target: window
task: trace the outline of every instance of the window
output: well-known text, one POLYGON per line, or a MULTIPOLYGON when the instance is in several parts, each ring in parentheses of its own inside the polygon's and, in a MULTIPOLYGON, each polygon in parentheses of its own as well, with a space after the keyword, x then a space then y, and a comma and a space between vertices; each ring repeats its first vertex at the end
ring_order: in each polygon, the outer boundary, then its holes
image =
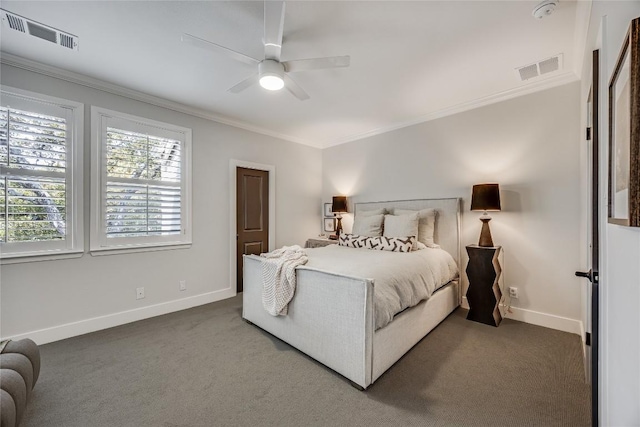
POLYGON ((82 131, 83 105, 78 103, 28 92, 3 86, 1 90, 0 123, 0 254, 3 259, 48 255, 79 253, 83 252, 82 223, 82 131))
POLYGON ((94 212, 92 216, 92 233, 91 250, 96 251, 186 245, 191 243, 190 211, 191 155, 191 130, 99 108, 92 107, 92 142, 93 146, 92 195, 94 212))

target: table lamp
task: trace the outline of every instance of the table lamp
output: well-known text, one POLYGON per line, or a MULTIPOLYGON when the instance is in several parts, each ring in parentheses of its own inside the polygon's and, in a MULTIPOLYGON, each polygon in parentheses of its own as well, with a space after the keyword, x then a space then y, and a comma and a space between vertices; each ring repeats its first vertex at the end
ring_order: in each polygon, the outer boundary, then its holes
POLYGON ((336 236, 339 236, 342 230, 342 226, 341 222, 342 218, 341 213, 347 213, 347 196, 333 196, 332 205, 332 211, 336 217, 337 221, 336 232, 336 236))
POLYGON ((473 211, 484 211, 484 214, 480 218, 483 224, 482 225, 481 233, 478 246, 483 247, 490 247, 494 246, 488 222, 492 219, 487 213, 487 211, 501 211, 499 184, 479 184, 473 186, 472 194, 471 209, 473 211))

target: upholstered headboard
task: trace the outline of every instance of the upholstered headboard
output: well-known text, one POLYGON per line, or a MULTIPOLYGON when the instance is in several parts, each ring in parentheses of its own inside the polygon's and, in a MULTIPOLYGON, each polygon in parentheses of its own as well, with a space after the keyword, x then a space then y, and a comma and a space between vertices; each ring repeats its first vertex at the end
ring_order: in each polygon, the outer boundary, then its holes
POLYGON ((418 210, 430 208, 436 209, 437 213, 434 237, 435 242, 452 255, 460 267, 460 198, 444 198, 442 199, 425 199, 373 202, 359 202, 354 204, 354 211, 356 218, 359 210, 370 210, 384 208, 391 212, 395 208, 399 209, 418 210))

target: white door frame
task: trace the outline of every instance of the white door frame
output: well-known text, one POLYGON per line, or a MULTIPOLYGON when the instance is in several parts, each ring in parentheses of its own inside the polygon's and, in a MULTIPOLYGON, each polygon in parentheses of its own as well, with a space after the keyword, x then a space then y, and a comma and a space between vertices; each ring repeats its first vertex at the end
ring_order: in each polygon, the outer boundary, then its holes
POLYGON ((238 167, 266 171, 269 173, 269 220, 268 231, 269 235, 268 250, 271 251, 275 249, 275 229, 276 219, 275 200, 276 182, 275 177, 276 169, 274 165, 261 164, 234 159, 230 159, 229 177, 230 191, 230 228, 229 240, 230 256, 230 287, 233 292, 233 296, 237 295, 237 228, 237 223, 236 219, 237 209, 237 179, 236 172, 238 167))

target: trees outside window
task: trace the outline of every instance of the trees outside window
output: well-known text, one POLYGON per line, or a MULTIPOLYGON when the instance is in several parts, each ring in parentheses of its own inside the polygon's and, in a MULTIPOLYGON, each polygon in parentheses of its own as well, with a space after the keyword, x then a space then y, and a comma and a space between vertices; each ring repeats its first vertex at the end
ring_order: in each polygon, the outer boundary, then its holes
POLYGON ((191 130, 175 126, 94 107, 92 111, 92 126, 94 154, 93 187, 95 194, 93 198, 92 251, 96 251, 165 246, 188 245, 191 241, 190 218, 190 156, 191 130))
POLYGON ((82 143, 82 104, 6 87, 2 87, 2 96, 0 112, 0 254, 3 259, 82 252, 82 191, 81 187, 82 177, 81 159, 82 143))

